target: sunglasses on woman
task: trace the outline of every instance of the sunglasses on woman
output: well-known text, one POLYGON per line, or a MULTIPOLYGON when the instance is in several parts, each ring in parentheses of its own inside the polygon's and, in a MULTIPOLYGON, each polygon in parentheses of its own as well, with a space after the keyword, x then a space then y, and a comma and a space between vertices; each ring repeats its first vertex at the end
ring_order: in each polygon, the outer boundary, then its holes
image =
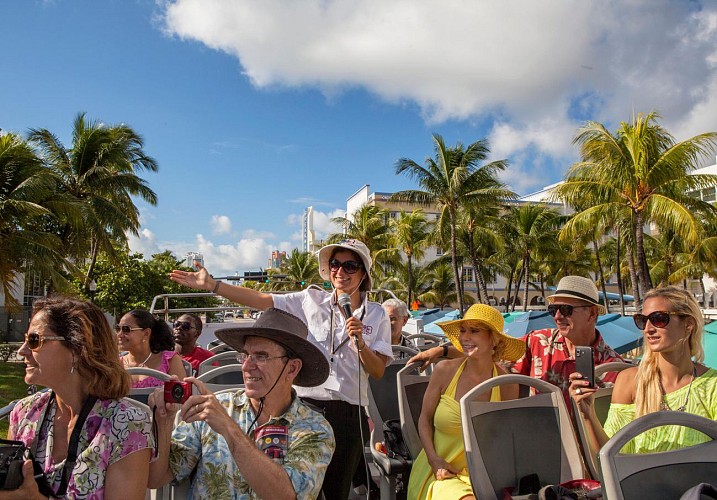
POLYGON ((553 317, 555 316, 556 312, 560 311, 561 315, 565 317, 570 317, 573 313, 574 309, 579 308, 594 307, 590 305, 585 305, 575 306, 568 304, 551 304, 547 306, 548 313, 553 317))
POLYGON ((329 263, 330 270, 334 272, 338 271, 341 267, 347 274, 354 274, 364 267, 360 262, 352 260, 341 262, 336 259, 332 259, 329 263))
POLYGON ((120 333, 120 332, 126 335, 135 330, 142 330, 145 328, 139 327, 132 327, 128 325, 121 325, 117 324, 116 326, 115 324, 115 329, 116 333, 120 333))
POLYGON ((45 336, 41 335, 37 332, 30 332, 25 335, 25 342, 29 349, 35 351, 40 349, 45 341, 66 341, 67 339, 63 337, 59 336, 45 336))
POLYGON ((648 315, 638 314, 633 314, 633 320, 637 328, 644 331, 648 319, 652 325, 657 328, 664 328, 669 324, 671 315, 684 316, 683 314, 675 312, 661 311, 654 311, 648 315))
POLYGON ((173 328, 176 330, 187 331, 193 328, 193 326, 190 322, 186 321, 175 321, 173 324, 173 328))

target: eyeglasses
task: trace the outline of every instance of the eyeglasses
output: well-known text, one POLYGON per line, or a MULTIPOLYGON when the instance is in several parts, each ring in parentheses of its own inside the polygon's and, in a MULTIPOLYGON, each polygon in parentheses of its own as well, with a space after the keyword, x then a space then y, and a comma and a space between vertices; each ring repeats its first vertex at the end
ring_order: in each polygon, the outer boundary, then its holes
POLYGON ((352 260, 341 262, 336 259, 332 259, 329 263, 330 270, 335 272, 339 270, 339 268, 343 268, 344 271, 349 274, 354 274, 363 268, 363 264, 359 262, 352 260))
POLYGON ((281 356, 270 356, 263 354, 251 354, 240 352, 236 355, 236 358, 241 365, 248 359, 258 366, 264 366, 268 360, 283 358, 289 358, 285 355, 281 356))
POLYGON ((173 328, 177 330, 187 331, 192 329, 194 328, 192 324, 190 322, 186 321, 175 321, 173 324, 173 328))
POLYGON ((648 315, 638 314, 633 314, 633 320, 637 328, 644 331, 648 319, 652 325, 657 328, 663 328, 669 324, 670 320, 670 316, 674 315, 679 316, 684 316, 684 314, 675 312, 661 311, 654 311, 648 315))
POLYGON ((43 336, 36 332, 30 332, 25 335, 25 342, 29 348, 34 351, 39 350, 42 346, 45 341, 66 341, 67 339, 63 337, 59 336, 43 336))
POLYGON ((135 330, 142 330, 145 328, 139 327, 132 327, 128 325, 121 325, 117 324, 116 326, 115 324, 115 329, 116 333, 120 333, 120 332, 126 335, 135 330))
POLYGON ((550 304, 547 308, 549 314, 554 317, 557 311, 560 311, 561 315, 565 317, 570 317, 573 313, 574 309, 580 308, 593 307, 592 305, 587 305, 575 306, 568 304, 550 304))

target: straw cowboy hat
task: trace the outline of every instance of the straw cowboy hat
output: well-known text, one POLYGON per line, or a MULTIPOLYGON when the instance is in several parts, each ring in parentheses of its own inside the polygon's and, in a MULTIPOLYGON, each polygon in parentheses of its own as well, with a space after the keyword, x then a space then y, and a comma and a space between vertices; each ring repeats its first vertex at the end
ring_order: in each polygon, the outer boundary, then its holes
POLYGON ((436 324, 444 331, 446 336, 459 351, 464 352, 459 340, 460 332, 460 326, 467 322, 477 322, 487 327, 496 335, 501 339, 504 345, 504 349, 500 358, 507 361, 517 361, 523 356, 526 350, 526 344, 521 340, 507 335, 502 332, 504 325, 504 319, 501 313, 494 308, 484 304, 475 304, 468 309, 462 319, 439 323, 436 324))
POLYGON ((252 336, 267 338, 280 344, 295 354, 302 362, 302 367, 294 381, 294 385, 306 387, 312 387, 320 385, 326 380, 329 374, 329 365, 325 356, 314 344, 307 340, 308 330, 302 320, 287 312, 276 308, 269 308, 258 318, 252 327, 223 328, 216 331, 217 338, 238 351, 243 350, 247 337, 252 336))
POLYGON ((346 239, 334 244, 330 244, 323 247, 319 250, 318 258, 319 262, 319 270, 321 278, 325 280, 330 280, 330 273, 329 260, 335 249, 343 249, 352 251, 358 255, 362 262, 365 273, 366 290, 372 290, 370 272, 372 265, 372 261, 369 250, 363 242, 355 239, 346 239))
POLYGON ((599 299, 597 287, 591 279, 579 276, 565 276, 559 281, 556 292, 552 295, 547 297, 548 303, 553 304, 556 298, 576 298, 594 305, 598 307, 598 314, 605 314, 606 310, 604 306, 599 303, 599 299))

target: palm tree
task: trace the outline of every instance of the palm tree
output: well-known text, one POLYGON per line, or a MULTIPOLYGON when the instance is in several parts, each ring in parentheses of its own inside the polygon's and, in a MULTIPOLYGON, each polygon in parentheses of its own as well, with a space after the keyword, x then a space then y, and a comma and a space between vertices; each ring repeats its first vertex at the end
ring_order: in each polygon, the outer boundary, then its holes
MULTIPOLYGON (((401 191, 393 194, 391 200, 429 205, 434 203, 439 207, 441 219, 447 219, 450 235, 450 248, 454 280, 456 284, 460 283, 457 254, 456 229, 459 208, 465 204, 477 204, 483 202, 492 203, 497 199, 514 197, 513 193, 505 189, 495 176, 507 166, 507 160, 500 160, 477 166, 488 157, 489 149, 487 140, 480 140, 465 147, 460 142, 453 147, 446 147, 443 138, 438 134, 433 134, 435 158, 426 158, 424 167, 409 158, 402 158, 397 161, 395 170, 398 175, 404 173, 416 180, 421 189, 401 191)), ((460 315, 463 313, 465 299, 460 291, 457 296, 460 315)))
POLYGON ((68 217, 63 220, 59 235, 65 248, 78 259, 91 258, 85 278, 85 287, 92 281, 95 263, 100 250, 113 257, 115 244, 126 245, 128 232, 137 235, 140 225, 138 209, 132 201, 132 196, 138 196, 151 205, 156 205, 157 197, 144 180, 136 175, 136 171, 147 170, 154 172, 158 170, 157 162, 145 153, 142 138, 131 128, 123 124, 110 126, 94 121, 86 122, 84 113, 79 113, 73 124, 72 148, 67 149, 56 136, 46 129, 31 129, 28 138, 40 151, 46 166, 58 181, 60 190, 73 198, 81 207, 81 219, 68 217))
POLYGON ((32 147, 13 133, 0 136, 0 280, 7 305, 11 307, 19 306, 12 292, 17 285, 16 278, 18 273, 33 269, 38 275, 52 279, 56 282, 65 282, 60 271, 68 269, 69 263, 64 259, 59 238, 45 231, 44 223, 55 219, 53 208, 62 208, 62 204, 54 197, 54 180, 41 165, 40 161, 32 147))
POLYGON ((278 272, 284 275, 285 287, 276 289, 294 290, 307 287, 311 284, 319 284, 323 281, 320 276, 318 262, 314 254, 310 252, 303 252, 294 248, 286 259, 281 264, 278 272))
POLYGON ((393 236, 397 247, 403 251, 407 259, 407 304, 411 304, 413 295, 413 259, 421 260, 425 254, 425 250, 429 245, 432 228, 432 224, 426 221, 426 217, 421 209, 416 209, 409 213, 401 210, 397 218, 391 220, 390 226, 393 230, 393 236))
MULTIPOLYGON (((512 244, 515 253, 521 260, 522 276, 524 280, 523 307, 527 311, 528 294, 530 283, 531 259, 539 260, 539 258, 561 251, 557 245, 557 229, 561 221, 561 216, 553 209, 541 204, 525 204, 518 206, 512 206, 506 217, 507 223, 512 227, 514 240, 512 244)), ((516 280, 516 298, 520 280, 516 280)))
POLYGON ((563 184, 555 188, 554 196, 575 207, 588 200, 592 206, 576 214, 570 223, 577 223, 591 217, 595 212, 621 213, 620 220, 631 220, 635 238, 635 266, 640 289, 644 292, 652 287, 644 246, 644 225, 653 222, 662 228, 672 228, 690 245, 696 244, 701 233, 701 223, 694 213, 716 211, 707 203, 689 197, 687 193, 717 184, 717 175, 689 175, 703 156, 712 153, 717 143, 717 132, 702 133, 677 144, 669 133, 657 123, 658 113, 652 112, 646 115, 639 114, 628 123, 622 121, 616 133, 612 135, 601 123, 589 122, 579 130, 574 140, 580 147, 582 160, 571 167, 563 184))
POLYGON ((418 296, 420 301, 430 303, 443 309, 457 300, 456 283, 453 278, 451 270, 448 264, 443 264, 433 268, 433 278, 431 283, 430 290, 418 296))

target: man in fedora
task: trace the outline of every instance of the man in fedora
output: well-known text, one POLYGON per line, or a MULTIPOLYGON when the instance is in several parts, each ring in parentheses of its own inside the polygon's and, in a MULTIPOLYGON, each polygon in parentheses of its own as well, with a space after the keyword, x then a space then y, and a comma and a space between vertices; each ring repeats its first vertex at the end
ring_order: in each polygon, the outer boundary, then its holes
MULTIPOLYGON (((547 381, 561 388, 568 403, 569 401, 569 375, 575 371, 575 346, 592 346, 595 365, 622 360, 621 356, 606 344, 596 327, 598 315, 605 312, 604 306, 599 303, 597 288, 591 279, 578 276, 565 276, 559 282, 555 293, 548 297, 548 311, 553 317, 557 327, 531 331, 521 339, 528 345, 525 355, 510 367, 511 371, 547 381)), ((459 357, 460 353, 452 347, 445 346, 431 349, 412 358, 409 362, 423 361, 425 367, 442 356, 459 357)), ((609 373, 603 378, 603 382, 613 382, 617 374, 609 373)))
POLYGON ((165 402, 164 390, 158 390, 149 396, 149 405, 154 411, 158 429, 158 458, 150 466, 149 488, 158 488, 172 481, 180 482, 194 474, 191 484, 192 498, 315 498, 319 494, 327 468, 335 448, 334 436, 330 425, 322 415, 311 409, 298 398, 291 386, 314 387, 322 384, 329 375, 329 365, 324 355, 309 341, 307 327, 300 319, 282 310, 269 307, 252 327, 219 329, 215 334, 218 338, 238 351, 237 357, 242 364, 245 388, 233 392, 216 395, 210 392, 202 382, 192 377, 185 378, 199 393, 190 396, 181 406, 182 423, 173 429, 173 422, 180 405, 165 402))

